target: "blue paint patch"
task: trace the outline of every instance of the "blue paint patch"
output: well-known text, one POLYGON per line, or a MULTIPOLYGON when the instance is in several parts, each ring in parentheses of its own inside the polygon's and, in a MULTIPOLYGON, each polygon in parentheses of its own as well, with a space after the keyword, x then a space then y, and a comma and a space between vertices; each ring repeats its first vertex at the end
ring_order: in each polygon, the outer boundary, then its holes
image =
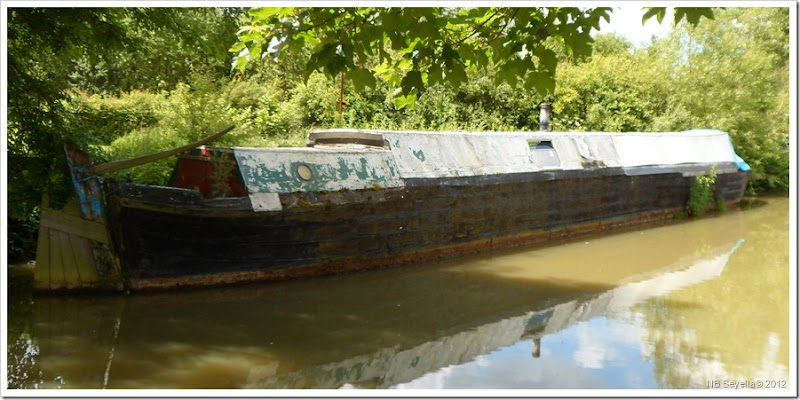
POLYGON ((90 156, 86 153, 80 150, 64 145, 66 155, 73 184, 79 199, 80 207, 80 211, 83 218, 98 221, 102 221, 103 217, 103 212, 101 182, 102 178, 96 175, 90 156))
POLYGON ((747 171, 751 171, 751 167, 737 154, 734 153, 735 159, 736 164, 739 170, 747 172, 747 171))

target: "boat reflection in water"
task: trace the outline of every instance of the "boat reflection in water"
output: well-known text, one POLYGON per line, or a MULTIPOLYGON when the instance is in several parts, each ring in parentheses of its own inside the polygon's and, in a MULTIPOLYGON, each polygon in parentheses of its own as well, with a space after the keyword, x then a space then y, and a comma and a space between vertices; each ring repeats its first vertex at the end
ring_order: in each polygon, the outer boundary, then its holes
POLYGON ((726 216, 600 237, 588 237, 561 245, 504 252, 474 258, 309 280, 165 293, 142 293, 125 296, 50 297, 37 295, 33 300, 33 366, 40 380, 31 386, 43 387, 120 388, 390 388, 446 367, 463 364, 496 350, 526 340, 532 343, 532 358, 542 353, 541 338, 596 316, 627 309, 641 301, 720 276, 730 257, 743 242, 744 220, 737 211, 726 216))

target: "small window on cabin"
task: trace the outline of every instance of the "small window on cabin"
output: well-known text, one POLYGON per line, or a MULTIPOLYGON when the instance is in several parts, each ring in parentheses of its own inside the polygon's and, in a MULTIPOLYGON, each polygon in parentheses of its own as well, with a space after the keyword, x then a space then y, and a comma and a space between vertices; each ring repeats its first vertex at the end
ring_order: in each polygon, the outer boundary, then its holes
POLYGON ((541 140, 529 140, 528 143, 532 151, 533 150, 554 150, 552 143, 552 141, 541 140))
POLYGON ((538 167, 560 167, 561 165, 558 155, 550 140, 527 140, 531 151, 531 159, 538 167))

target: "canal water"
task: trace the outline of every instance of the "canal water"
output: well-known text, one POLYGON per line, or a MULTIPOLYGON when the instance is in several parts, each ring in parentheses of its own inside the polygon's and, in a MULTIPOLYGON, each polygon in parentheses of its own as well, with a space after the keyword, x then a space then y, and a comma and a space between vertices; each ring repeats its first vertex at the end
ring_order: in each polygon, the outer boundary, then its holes
POLYGON ((477 257, 317 279, 165 293, 59 297, 30 294, 32 274, 24 268, 12 268, 8 304, 8 383, 10 388, 193 388, 438 389, 443 388, 562 389, 687 388, 712 390, 736 383, 790 388, 789 198, 761 198, 747 201, 742 211, 626 232, 586 237, 545 247, 516 249, 477 257))

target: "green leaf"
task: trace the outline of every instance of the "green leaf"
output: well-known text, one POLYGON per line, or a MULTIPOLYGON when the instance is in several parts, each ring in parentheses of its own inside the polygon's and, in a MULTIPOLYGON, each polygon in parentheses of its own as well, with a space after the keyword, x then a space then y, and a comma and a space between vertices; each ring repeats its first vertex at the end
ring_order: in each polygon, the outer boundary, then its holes
POLYGON ((486 67, 489 66, 489 57, 486 53, 490 50, 489 49, 485 49, 483 50, 479 50, 474 52, 476 60, 476 66, 482 67, 486 67))
POLYGON ((438 40, 442 38, 439 28, 433 24, 429 22, 425 21, 414 26, 411 32, 415 37, 419 38, 423 38, 427 39, 431 41, 438 40))
POLYGON ((642 22, 642 26, 650 19, 654 16, 656 16, 659 23, 661 23, 665 15, 666 7, 645 7, 648 11, 643 15, 642 22))
POLYGON ((416 70, 410 70, 401 81, 400 84, 402 90, 402 94, 407 96, 415 89, 421 93, 424 89, 424 84, 422 80, 422 76, 420 71, 416 70))
POLYGON ((508 56, 508 52, 506 48, 504 48, 502 41, 498 40, 490 42, 491 56, 492 56, 491 61, 494 63, 499 63, 508 56))
POLYGON ((391 68, 388 64, 384 63, 377 66, 376 66, 374 70, 376 75, 380 76, 390 71, 392 69, 391 68))
POLYGON ((542 96, 554 93, 556 84, 555 77, 551 74, 546 73, 537 71, 531 74, 536 83, 535 82, 535 87, 538 93, 542 96))
POLYGON ((514 17, 514 26, 519 29, 525 28, 531 20, 533 15, 528 11, 532 9, 527 9, 523 10, 519 10, 514 17))
POLYGON ((461 58, 458 52, 453 49, 449 44, 442 45, 442 59, 444 64, 446 68, 451 68, 455 64, 461 61, 461 58))
POLYGON ((460 64, 454 64, 452 68, 448 70, 446 75, 446 79, 455 89, 459 88, 462 83, 467 81, 467 77, 465 69, 460 64))
POLYGON ((551 73, 555 73, 558 61, 557 57, 555 52, 542 46, 535 48, 534 54, 537 56, 541 68, 551 72, 551 73))
POLYGON ((605 19, 607 23, 610 23, 610 19, 612 10, 610 7, 600 7, 593 10, 590 14, 590 18, 593 22, 592 25, 596 30, 600 30, 599 20, 601 18, 605 19))
POLYGON ((245 69, 248 62, 247 56, 243 55, 237 57, 235 66, 233 67, 239 69, 239 71, 243 73, 245 69))
POLYGON ((411 93, 407 95, 398 95, 393 98, 395 104, 398 109, 402 109, 408 106, 413 109, 415 108, 416 97, 416 93, 411 93))
POLYGON ((705 17, 709 19, 714 19, 714 14, 712 8, 682 7, 676 7, 675 10, 675 24, 676 24, 685 18, 691 25, 696 26, 699 24, 701 17, 705 17))
POLYGON ((564 36, 564 42, 567 49, 570 52, 577 58, 588 56, 591 54, 591 47, 590 45, 593 41, 588 30, 583 32, 574 32, 568 36, 564 36))
POLYGON ((249 10, 249 14, 253 19, 254 23, 262 21, 277 14, 282 10, 278 7, 264 7, 262 8, 254 8, 249 10))
POLYGON ((295 34, 294 34, 292 38, 299 41, 304 41, 313 47, 316 47, 319 43, 319 41, 317 37, 307 32, 299 32, 295 34))
POLYGON ((257 40, 262 38, 263 34, 254 28, 252 31, 251 29, 248 33, 239 36, 239 41, 244 42, 248 42, 257 40))
POLYGON ((339 73, 346 70, 347 61, 344 55, 337 52, 338 45, 334 43, 327 43, 320 48, 319 50, 312 54, 306 65, 305 78, 307 80, 311 73, 315 70, 322 69, 329 77, 338 77, 339 73))
POLYGON ((244 42, 238 41, 240 42, 236 42, 229 50, 229 52, 238 53, 246 47, 246 45, 244 42))
POLYGON ((467 43, 463 43, 458 47, 457 51, 461 60, 474 64, 477 59, 474 49, 472 45, 467 43))
POLYGON ((294 7, 282 7, 278 9, 280 10, 278 14, 279 17, 287 17, 291 16, 294 12, 295 11, 294 7))
POLYGON ((433 86, 439 83, 443 83, 443 70, 439 64, 434 64, 428 69, 427 78, 427 86, 433 86))
POLYGON ((262 47, 261 43, 257 41, 257 42, 252 43, 248 48, 249 52, 249 56, 251 60, 257 60, 261 58, 261 55, 262 47))
POLYGON ((506 63, 499 66, 497 71, 495 74, 494 83, 498 86, 504 82, 510 85, 515 85, 517 77, 515 69, 513 65, 509 65, 509 63, 506 63))
POLYGON ((363 68, 355 68, 347 72, 345 76, 352 81, 357 91, 359 92, 363 91, 365 87, 369 87, 374 89, 376 85, 376 78, 370 70, 363 68))

